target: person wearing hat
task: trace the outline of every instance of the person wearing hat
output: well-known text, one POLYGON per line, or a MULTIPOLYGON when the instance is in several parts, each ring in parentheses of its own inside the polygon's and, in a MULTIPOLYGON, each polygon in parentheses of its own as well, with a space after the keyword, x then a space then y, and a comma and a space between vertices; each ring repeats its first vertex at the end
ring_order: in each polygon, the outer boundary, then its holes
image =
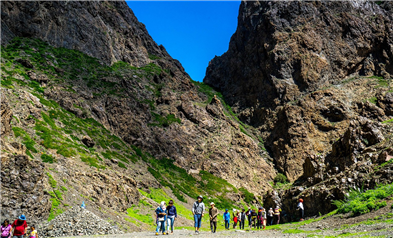
POLYGON ((300 221, 304 221, 304 210, 303 199, 301 198, 300 197, 299 202, 297 206, 297 210, 299 211, 300 221))
POLYGON ((202 217, 204 216, 205 208, 205 206, 203 202, 203 198, 200 194, 197 198, 197 201, 193 204, 192 211, 194 217, 195 225, 195 233, 198 234, 199 234, 199 230, 201 226, 202 217))
POLYGON ((273 208, 270 208, 268 212, 267 211, 268 221, 268 225, 273 225, 273 219, 274 213, 273 208))
POLYGON ((277 205, 275 209, 274 210, 274 219, 276 224, 279 224, 280 220, 280 214, 281 210, 279 206, 277 205))
POLYGON ((165 232, 166 227, 165 226, 167 218, 167 213, 166 208, 167 210, 166 202, 164 201, 162 201, 155 211, 156 213, 156 221, 157 225, 156 230, 156 235, 158 235, 161 230, 163 235, 167 234, 165 232))
POLYGON ((211 208, 209 210, 209 214, 210 222, 211 232, 214 233, 216 232, 217 222, 218 210, 215 206, 214 202, 211 202, 210 204, 211 208))
POLYGON ((229 230, 227 229, 229 229, 230 221, 230 212, 229 214, 228 209, 226 209, 223 215, 224 220, 225 224, 225 229, 229 230))
POLYGON ((246 222, 246 216, 245 209, 242 209, 242 212, 240 214, 240 229, 243 229, 244 231, 245 220, 246 222))
POLYGON ((13 238, 23 238, 24 236, 27 232, 27 224, 25 215, 20 215, 13 223, 11 226, 12 226, 13 236, 13 238))

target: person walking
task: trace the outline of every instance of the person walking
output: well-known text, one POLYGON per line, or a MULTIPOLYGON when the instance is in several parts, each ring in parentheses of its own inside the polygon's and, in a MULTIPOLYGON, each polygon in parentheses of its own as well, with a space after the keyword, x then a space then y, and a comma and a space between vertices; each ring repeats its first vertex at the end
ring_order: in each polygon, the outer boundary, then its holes
POLYGON ((7 219, 5 219, 3 223, 1 225, 1 238, 9 238, 11 235, 12 227, 10 223, 9 225, 9 220, 7 219))
POLYGON ((266 225, 267 221, 266 222, 267 218, 266 209, 262 207, 262 211, 261 222, 263 229, 266 229, 266 225))
POLYGON ((13 234, 13 238, 24 238, 24 236, 27 232, 27 224, 25 214, 24 216, 23 214, 19 216, 18 219, 15 220, 11 226, 12 226, 13 234))
POLYGON ((238 221, 238 213, 236 209, 233 209, 233 221, 234 221, 233 225, 233 229, 237 229, 236 228, 238 221))
POLYGON ((241 219, 240 224, 240 229, 243 229, 244 231, 245 220, 246 222, 246 216, 245 209, 242 209, 242 211, 240 215, 240 221, 241 219))
POLYGON ((81 208, 85 209, 86 207, 84 200, 81 205, 81 208))
POLYGON ((268 225, 273 225, 273 219, 274 213, 273 208, 270 208, 268 212, 267 211, 268 221, 268 225))
POLYGON ((177 218, 177 212, 176 207, 172 204, 174 204, 173 200, 170 200, 169 202, 166 211, 167 209, 167 232, 168 234, 170 229, 171 230, 171 234, 173 234, 174 228, 174 222, 177 218))
POLYGON ((200 194, 197 198, 197 200, 193 205, 192 210, 193 216, 194 214, 195 228, 195 233, 198 234, 199 234, 199 230, 201 226, 202 217, 204 216, 205 208, 205 206, 203 202, 203 198, 200 194))
POLYGON ((279 224, 280 220, 280 214, 281 210, 279 206, 277 205, 275 209, 274 210, 274 219, 276 224, 279 224))
POLYGON ((304 210, 303 199, 301 198, 300 197, 299 202, 297 206, 297 210, 299 211, 300 221, 304 221, 304 210))
POLYGON ((248 223, 250 229, 252 226, 252 221, 251 217, 252 215, 252 211, 250 207, 246 214, 246 215, 248 219, 248 223))
POLYGON ((254 208, 253 210, 252 208, 251 217, 254 228, 256 228, 257 213, 254 208))
POLYGON ((228 230, 229 230, 230 218, 230 212, 229 214, 228 210, 227 208, 223 215, 224 220, 225 224, 225 229, 228 230))
POLYGON ((159 235, 159 232, 162 231, 162 234, 165 235, 165 231, 166 215, 166 203, 167 202, 163 201, 159 204, 161 205, 155 210, 157 217, 156 224, 157 222, 156 233, 154 234, 159 235))
POLYGON ((215 206, 214 202, 213 202, 210 204, 211 208, 209 210, 209 214, 210 222, 211 232, 214 233, 216 232, 217 224, 218 209, 215 206))
POLYGON ((34 225, 33 225, 29 227, 31 228, 30 229, 31 231, 29 237, 30 238, 38 238, 37 230, 36 230, 34 225))

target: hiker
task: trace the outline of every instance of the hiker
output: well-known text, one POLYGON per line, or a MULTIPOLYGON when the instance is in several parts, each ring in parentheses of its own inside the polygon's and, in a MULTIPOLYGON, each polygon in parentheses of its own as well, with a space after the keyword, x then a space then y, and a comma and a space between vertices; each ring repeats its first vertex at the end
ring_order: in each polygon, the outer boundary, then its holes
POLYGON ((262 211, 261 222, 263 229, 266 229, 267 217, 266 209, 262 207, 262 211))
POLYGON ((199 230, 201 226, 202 217, 204 216, 205 208, 205 206, 203 202, 203 198, 200 194, 197 198, 197 200, 193 205, 192 211, 194 216, 195 226, 195 233, 198 234, 199 234, 199 230))
POLYGON ((251 217, 254 228, 256 228, 257 213, 255 210, 256 209, 252 209, 251 213, 251 217))
POLYGON ((154 234, 158 235, 161 230, 162 232, 162 234, 165 235, 165 229, 166 215, 166 205, 165 201, 162 201, 155 211, 157 216, 157 220, 156 221, 157 224, 156 233, 154 234))
POLYGON ((240 229, 243 229, 244 231, 245 220, 246 222, 246 216, 245 209, 242 209, 242 211, 240 215, 240 229))
POLYGON ((27 232, 27 227, 26 219, 25 215, 21 215, 12 223, 11 227, 12 225, 13 234, 13 238, 23 238, 24 236, 27 232))
POLYGON ((85 209, 86 207, 84 201, 83 201, 81 205, 81 208, 85 209))
POLYGON ((303 199, 301 198, 300 197, 299 202, 297 206, 297 210, 299 211, 300 221, 304 221, 304 210, 303 199))
POLYGON ((35 231, 35 226, 33 225, 30 227, 31 231, 29 237, 30 238, 38 238, 38 235, 36 229, 35 231))
POLYGON ((5 219, 3 223, 1 225, 1 238, 9 238, 11 235, 12 227, 10 223, 9 225, 9 220, 7 219, 5 219))
POLYGON ((273 220, 274 212, 272 208, 271 207, 267 213, 268 219, 268 225, 273 225, 273 220))
POLYGON ((248 219, 249 228, 251 228, 252 224, 251 221, 251 217, 252 211, 250 207, 249 209, 246 214, 246 215, 248 219))
POLYGON ((215 206, 214 202, 211 202, 210 206, 212 207, 209 210, 209 214, 210 222, 211 232, 214 233, 216 232, 217 224, 218 209, 215 206))
POLYGON ((281 210, 279 206, 277 205, 275 209, 274 210, 274 220, 276 224, 279 224, 280 220, 280 214, 281 210))
POLYGON ((233 229, 236 229, 236 227, 238 220, 238 214, 236 209, 233 209, 233 221, 234 221, 233 225, 233 229))
POLYGON ((227 208, 223 215, 224 220, 225 224, 225 229, 227 230, 229 229, 230 217, 230 212, 229 214, 228 210, 227 208))
POLYGON ((174 203, 173 200, 170 200, 166 210, 167 216, 167 231, 169 234, 169 230, 171 230, 171 234, 173 234, 174 228, 174 221, 176 220, 177 216, 177 212, 176 207, 172 204, 174 203), (169 229, 170 227, 171 229, 169 229))
POLYGON ((262 220, 261 222, 262 216, 262 207, 259 207, 257 214, 257 223, 256 228, 259 229, 262 227, 262 220))
POLYGON ((241 214, 240 210, 238 210, 237 215, 237 221, 239 225, 239 229, 240 229, 241 223, 242 219, 241 221, 242 217, 241 219, 241 214))

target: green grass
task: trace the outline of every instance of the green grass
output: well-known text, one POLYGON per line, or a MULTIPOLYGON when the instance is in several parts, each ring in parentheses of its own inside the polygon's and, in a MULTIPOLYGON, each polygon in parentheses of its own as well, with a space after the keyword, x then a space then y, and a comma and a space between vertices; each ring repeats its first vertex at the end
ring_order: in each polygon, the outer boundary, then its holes
POLYGON ((175 117, 175 115, 171 114, 170 114, 165 117, 162 116, 156 113, 152 112, 152 115, 155 122, 156 120, 156 123, 151 123, 147 124, 150 126, 167 127, 173 123, 177 123, 181 124, 181 120, 180 119, 175 117))
POLYGON ((52 176, 50 173, 47 173, 48 178, 49 182, 49 184, 50 184, 52 188, 56 188, 57 182, 52 176))
POLYGON ((33 140, 31 138, 27 132, 21 128, 17 127, 12 127, 12 129, 14 133, 15 137, 22 137, 23 141, 22 142, 26 147, 28 150, 34 153, 36 153, 38 152, 36 148, 35 147, 36 142, 33 140))
POLYGON ((386 123, 384 124, 389 123, 393 123, 393 118, 382 122, 383 123, 386 123))
POLYGON ((337 206, 339 213, 346 213, 351 212, 352 215, 358 215, 367 213, 374 210, 377 210, 387 205, 386 200, 382 200, 388 197, 393 195, 393 184, 389 184, 385 185, 382 185, 374 189, 365 191, 366 192, 362 192, 355 190, 351 190, 345 201, 337 200, 332 203, 337 206))
POLYGON ((239 190, 245 198, 244 197, 244 201, 247 203, 251 203, 254 200, 255 196, 254 194, 250 192, 246 189, 243 187, 242 186, 239 190))
POLYGON ((42 161, 46 163, 52 163, 56 160, 51 156, 46 154, 42 154, 41 157, 42 161))
POLYGON ((118 166, 122 168, 127 169, 127 168, 123 163, 119 162, 118 161, 118 166))

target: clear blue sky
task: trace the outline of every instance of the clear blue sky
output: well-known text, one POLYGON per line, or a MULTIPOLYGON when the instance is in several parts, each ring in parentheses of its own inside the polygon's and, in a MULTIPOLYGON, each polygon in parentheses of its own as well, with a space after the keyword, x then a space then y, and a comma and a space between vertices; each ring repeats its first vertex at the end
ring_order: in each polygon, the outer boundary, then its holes
POLYGON ((229 42, 230 38, 236 30, 237 24, 237 19, 240 1, 223 1, 211 2, 207 1, 189 2, 185 2, 173 1, 169 2, 135 1, 126 1, 140 22, 144 23, 149 33, 158 44, 162 44, 173 58, 179 60, 192 79, 198 81, 202 81, 205 75, 206 69, 210 60, 216 55, 221 55, 228 50, 229 42))

